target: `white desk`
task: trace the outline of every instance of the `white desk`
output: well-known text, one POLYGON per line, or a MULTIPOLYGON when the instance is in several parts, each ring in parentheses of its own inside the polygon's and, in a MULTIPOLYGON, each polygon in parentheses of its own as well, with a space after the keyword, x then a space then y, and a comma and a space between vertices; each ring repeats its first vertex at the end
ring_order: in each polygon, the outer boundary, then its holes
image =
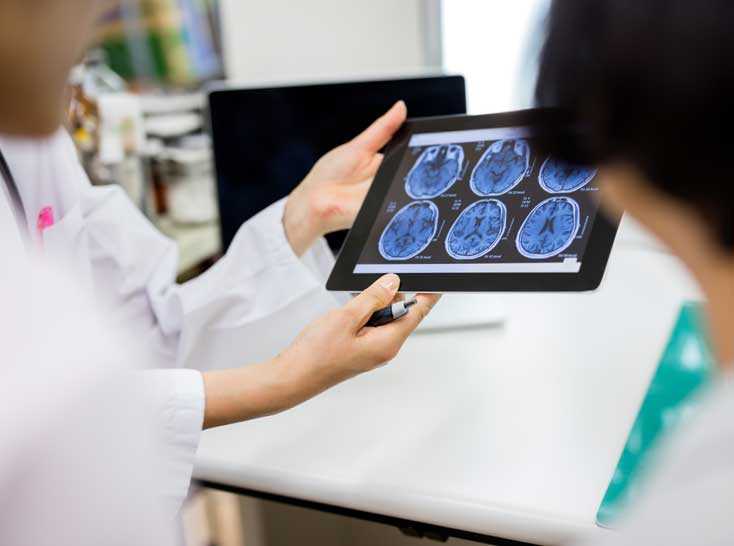
POLYGON ((278 416, 206 432, 199 451, 194 477, 211 482, 523 542, 558 545, 581 532, 603 532, 594 526, 595 515, 652 374, 670 332, 682 300, 699 297, 696 289, 673 258, 645 247, 622 243, 615 247, 603 288, 592 294, 552 295, 524 294, 502 296, 508 319, 504 328, 415 335, 391 365, 343 385, 294 410, 278 416))

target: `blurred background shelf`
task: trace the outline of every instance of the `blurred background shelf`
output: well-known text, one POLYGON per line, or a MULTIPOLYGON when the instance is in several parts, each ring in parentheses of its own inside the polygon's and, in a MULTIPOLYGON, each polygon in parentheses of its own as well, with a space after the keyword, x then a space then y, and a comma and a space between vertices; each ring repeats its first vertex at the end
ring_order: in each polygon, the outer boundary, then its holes
POLYGON ((215 260, 221 253, 221 242, 219 224, 217 220, 202 224, 181 224, 174 222, 169 216, 162 216, 156 220, 157 227, 166 235, 177 241, 179 248, 180 257, 178 273, 180 277, 190 277, 201 264, 207 262, 215 260))

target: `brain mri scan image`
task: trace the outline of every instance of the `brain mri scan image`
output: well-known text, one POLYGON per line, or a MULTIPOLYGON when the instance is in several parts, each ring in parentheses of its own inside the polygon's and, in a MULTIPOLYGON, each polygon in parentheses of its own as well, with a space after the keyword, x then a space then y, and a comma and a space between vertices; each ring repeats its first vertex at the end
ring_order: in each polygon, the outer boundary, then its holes
POLYGON ((449 255, 458 260, 470 260, 479 258, 492 250, 499 242, 506 228, 507 210, 503 203, 495 199, 487 199, 473 203, 462 212, 451 227, 446 238, 445 246, 449 255))
POLYGON ((524 177, 530 165, 530 148, 526 140, 519 139, 508 139, 495 142, 485 151, 471 176, 470 185, 473 192, 481 196, 499 196, 509 191, 518 185, 524 177))
POLYGON ((524 256, 531 259, 543 259, 552 257, 559 254, 571 245, 578 232, 580 223, 580 208, 576 201, 568 197, 553 197, 538 204, 530 213, 523 223, 517 235, 516 245, 519 252, 524 256))
POLYGON ((441 145, 428 147, 419 157, 416 163, 407 176, 405 187, 406 192, 412 199, 427 199, 434 198, 444 193, 454 184, 461 174, 464 161, 464 152, 460 145, 441 145))
POLYGON ((549 157, 542 165, 539 176, 539 182, 541 186, 546 192, 553 193, 570 193, 578 190, 584 187, 594 178, 597 173, 597 169, 588 167, 569 164, 552 157, 549 157))
POLYGON ((396 213, 383 232, 379 241, 379 253, 387 260, 407 260, 417 255, 425 249, 435 236, 437 230, 439 213, 437 206, 430 201, 418 201, 409 204, 396 213))

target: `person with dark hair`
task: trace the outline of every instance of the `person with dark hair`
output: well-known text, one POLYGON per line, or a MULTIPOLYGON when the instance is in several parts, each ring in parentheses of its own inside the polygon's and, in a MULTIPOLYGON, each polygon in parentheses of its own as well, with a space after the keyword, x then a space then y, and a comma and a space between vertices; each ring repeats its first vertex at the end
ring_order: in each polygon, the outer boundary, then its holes
POLYGON ((731 31, 734 3, 728 0, 638 0, 634 2, 615 0, 556 0, 552 3, 546 40, 541 56, 536 93, 538 104, 559 109, 563 122, 545 128, 552 151, 564 160, 598 163, 608 206, 631 213, 673 251, 695 276, 705 295, 713 345, 721 367, 720 378, 703 411, 684 433, 671 443, 644 500, 631 510, 623 532, 609 537, 608 544, 691 545, 731 544, 734 540, 731 520, 734 503, 734 268, 734 236, 730 133, 734 127, 734 35, 731 31), (571 137, 570 126, 581 137, 571 137))

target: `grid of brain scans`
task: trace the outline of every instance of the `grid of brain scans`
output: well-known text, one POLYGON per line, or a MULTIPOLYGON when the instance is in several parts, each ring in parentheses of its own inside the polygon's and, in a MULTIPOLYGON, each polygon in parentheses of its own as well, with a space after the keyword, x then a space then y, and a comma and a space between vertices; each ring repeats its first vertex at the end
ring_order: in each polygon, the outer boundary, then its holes
POLYGON ((354 272, 359 273, 492 273, 578 273, 598 209, 597 170, 591 167, 566 164, 554 157, 541 156, 534 148, 532 131, 524 126, 413 135, 396 176, 388 192, 354 272))

